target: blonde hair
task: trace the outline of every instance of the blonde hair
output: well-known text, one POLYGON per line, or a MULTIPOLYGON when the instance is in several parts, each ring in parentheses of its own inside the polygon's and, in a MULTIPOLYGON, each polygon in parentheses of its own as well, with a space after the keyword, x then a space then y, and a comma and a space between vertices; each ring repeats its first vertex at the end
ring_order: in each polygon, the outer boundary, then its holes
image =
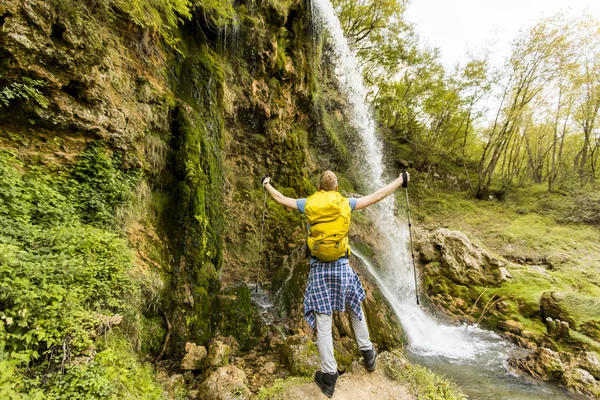
POLYGON ((320 178, 319 185, 319 190, 329 191, 333 191, 337 189, 338 184, 336 174, 329 170, 325 170, 322 174, 320 178))

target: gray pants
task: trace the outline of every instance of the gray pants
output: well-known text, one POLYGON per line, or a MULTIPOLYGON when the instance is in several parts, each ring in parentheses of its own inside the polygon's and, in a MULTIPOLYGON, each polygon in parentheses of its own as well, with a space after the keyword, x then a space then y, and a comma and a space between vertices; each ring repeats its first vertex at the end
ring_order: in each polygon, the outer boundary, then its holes
MULTIPOLYGON (((321 361, 321 370, 325 373, 337 373, 337 364, 334 355, 334 351, 332 333, 332 314, 325 314, 315 313, 316 317, 317 331, 317 345, 321 361)), ((350 317, 356 340, 360 351, 372 350, 373 346, 370 339, 364 311, 362 320, 361 321, 351 308, 347 306, 347 310, 350 317)))

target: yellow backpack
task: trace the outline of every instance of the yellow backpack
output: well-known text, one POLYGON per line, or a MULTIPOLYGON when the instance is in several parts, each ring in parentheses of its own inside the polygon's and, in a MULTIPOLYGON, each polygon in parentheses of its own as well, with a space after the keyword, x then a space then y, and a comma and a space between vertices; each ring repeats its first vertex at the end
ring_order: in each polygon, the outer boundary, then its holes
POLYGON ((333 191, 319 191, 307 199, 305 207, 305 214, 311 227, 308 239, 308 245, 311 255, 324 262, 332 262, 345 255, 350 255, 350 250, 347 233, 349 229, 351 210, 348 199, 343 197, 339 192, 333 191))

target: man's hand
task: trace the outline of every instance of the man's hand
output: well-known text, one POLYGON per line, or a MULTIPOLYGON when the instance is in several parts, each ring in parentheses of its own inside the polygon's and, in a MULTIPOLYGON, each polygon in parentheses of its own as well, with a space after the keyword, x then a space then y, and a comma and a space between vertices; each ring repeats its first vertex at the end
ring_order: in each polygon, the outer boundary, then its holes
POLYGON ((402 179, 402 187, 407 189, 408 183, 410 180, 410 173, 409 175, 408 171, 405 170, 403 171, 402 171, 399 177, 402 179))
POLYGON ((261 182, 264 188, 266 185, 266 184, 270 183, 270 177, 267 175, 266 175, 262 178, 261 182))

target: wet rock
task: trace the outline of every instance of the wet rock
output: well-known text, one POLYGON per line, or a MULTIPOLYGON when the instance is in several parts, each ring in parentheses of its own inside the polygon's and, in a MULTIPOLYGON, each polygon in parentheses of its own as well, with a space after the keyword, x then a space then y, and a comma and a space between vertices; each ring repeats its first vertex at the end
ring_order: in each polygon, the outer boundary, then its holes
POLYGON ((565 372, 562 377, 562 382, 566 387, 579 393, 597 398, 600 397, 600 382, 596 381, 592 375, 586 370, 578 368, 574 368, 565 372))
POLYGON ((506 332, 510 332, 516 334, 520 334, 523 329, 523 325, 519 322, 512 320, 508 320, 506 321, 499 321, 497 324, 498 329, 499 329, 506 332))
POLYGON ((247 381, 245 372, 233 365, 227 365, 219 368, 211 374, 208 377, 201 385, 196 398, 204 400, 234 400, 250 399, 251 393, 247 386, 247 381))
POLYGON ((207 349, 203 346, 197 346, 196 344, 188 342, 185 346, 185 354, 181 362, 181 366, 180 366, 182 370, 190 371, 202 369, 201 368, 204 360, 207 356, 207 349))
POLYGON ((500 268, 505 267, 505 262, 494 257, 487 250, 480 248, 472 243, 463 233, 446 229, 439 229, 433 235, 431 239, 440 249, 441 253, 442 272, 449 277, 453 282, 464 285, 476 284, 481 285, 491 284, 496 285, 501 283, 506 278, 506 274, 501 273, 500 268))
POLYGON ((534 342, 517 334, 509 332, 506 332, 502 335, 504 336, 510 341, 515 344, 522 348, 532 350, 532 351, 537 349, 537 344, 534 342))
POLYGON ((513 367, 526 372, 535 377, 544 380, 560 380, 565 369, 559 354, 545 347, 538 347, 533 353, 522 359, 517 359, 513 358, 509 359, 509 364, 513 367))
POLYGON ((549 317, 553 319, 557 319, 561 321, 567 321, 571 326, 575 326, 575 322, 566 309, 563 304, 565 297, 563 293, 557 292, 544 292, 540 299, 540 311, 541 315, 544 320, 549 317))
POLYGON ((435 247, 432 243, 425 242, 418 246, 419 252, 420 257, 422 262, 427 263, 437 261, 441 259, 441 253, 439 249, 435 247))
POLYGON ((533 332, 528 330, 522 330, 520 334, 522 336, 527 339, 534 339, 538 336, 533 332))

